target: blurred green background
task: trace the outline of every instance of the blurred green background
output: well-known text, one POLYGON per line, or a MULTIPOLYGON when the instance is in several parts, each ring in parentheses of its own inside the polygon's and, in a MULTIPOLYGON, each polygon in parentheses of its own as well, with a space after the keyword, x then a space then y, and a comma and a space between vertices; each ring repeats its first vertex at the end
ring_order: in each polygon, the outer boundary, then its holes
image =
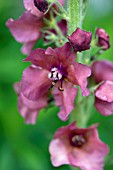
MULTIPOLYGON (((8 19, 12 17, 12 18, 17 19, 22 13, 24 11, 23 2, 22 0, 14 0, 8 1, 0 0, 0 170, 53 170, 57 169, 62 170, 70 170, 69 166, 63 166, 56 168, 52 167, 50 160, 50 156, 48 152, 48 146, 51 139, 54 133, 57 128, 68 123, 68 122, 65 123, 59 120, 57 116, 58 108, 54 107, 53 106, 41 111, 38 117, 36 125, 25 125, 23 119, 18 112, 17 107, 17 97, 13 89, 13 83, 19 81, 21 77, 23 69, 28 65, 22 62, 22 60, 25 56, 22 55, 20 51, 21 44, 18 43, 14 40, 5 24, 8 19)), ((113 40, 113 0, 90 0, 90 1, 86 17, 85 18, 83 28, 89 31, 94 31, 96 27, 101 27, 105 29, 110 36, 111 48, 102 55, 101 57, 109 59, 113 62, 113 46, 112 48, 113 40)), ((109 145, 111 150, 110 155, 113 155, 113 116, 105 117, 101 115, 94 110, 91 111, 95 113, 91 120, 90 119, 89 126, 93 123, 100 122, 99 130, 99 134, 101 139, 109 145)), ((113 170, 113 157, 111 157, 110 161, 108 161, 106 167, 105 165, 105 170, 113 170)))

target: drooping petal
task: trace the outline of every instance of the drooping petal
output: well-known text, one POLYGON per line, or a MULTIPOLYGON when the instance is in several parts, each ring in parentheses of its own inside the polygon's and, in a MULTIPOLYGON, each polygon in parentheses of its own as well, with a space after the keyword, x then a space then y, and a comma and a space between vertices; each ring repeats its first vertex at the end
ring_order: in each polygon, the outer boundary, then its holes
POLYGON ((113 102, 113 82, 109 81, 106 81, 104 82, 97 88, 95 92, 95 96, 99 99, 103 101, 112 102, 113 102))
POLYGON ((42 96, 47 95, 49 87, 51 86, 51 82, 48 78, 48 71, 40 69, 41 68, 33 67, 32 66, 24 70, 21 84, 21 91, 24 96, 28 99, 31 100, 36 101, 42 97, 42 96))
POLYGON ((104 82, 96 89, 95 94, 95 107, 99 113, 100 113, 106 116, 113 114, 113 82, 109 81, 106 81, 104 82))
POLYGON ((91 70, 88 66, 78 63, 73 64, 75 65, 70 65, 68 69, 68 74, 67 79, 72 83, 81 87, 83 97, 84 96, 90 95, 89 94, 89 90, 86 88, 87 84, 87 76, 88 78, 91 74, 91 70))
POLYGON ((96 30, 96 34, 98 38, 98 45, 102 47, 103 49, 104 50, 108 50, 106 49, 110 48, 109 36, 105 31, 104 29, 100 28, 99 28, 96 30))
POLYGON ((95 104, 94 104, 97 111, 103 115, 105 116, 109 116, 109 115, 113 114, 113 102, 109 102, 103 101, 97 98, 95 98, 95 104))
POLYGON ((16 40, 21 43, 25 43, 23 44, 34 42, 40 38, 41 34, 41 29, 43 26, 43 21, 38 19, 37 17, 33 15, 29 12, 25 12, 20 18, 16 20, 10 19, 6 22, 7 27, 11 30, 10 31, 16 40))
POLYGON ((33 14, 37 16, 38 18, 42 18, 44 16, 43 12, 39 11, 35 5, 34 2, 34 0, 24 0, 24 5, 27 11, 29 11, 33 14))
POLYGON ((72 45, 74 49, 75 52, 80 51, 88 50, 90 48, 90 44, 92 37, 92 33, 91 32, 87 32, 83 30, 82 30, 79 28, 77 28, 68 38, 68 39, 72 45))
POLYGON ((39 99, 40 100, 34 101, 28 100, 21 92, 20 86, 21 88, 21 82, 17 83, 15 83, 14 86, 15 91, 17 92, 18 98, 18 109, 20 113, 25 120, 26 123, 29 124, 34 124, 36 123, 36 119, 38 115, 38 113, 40 110, 41 109, 45 107, 46 107, 47 103, 47 95, 44 96, 39 99))
POLYGON ((36 101, 32 101, 27 99, 26 97, 21 94, 20 95, 18 99, 18 109, 23 118, 24 118, 26 123, 29 124, 34 124, 36 123, 36 119, 40 110, 45 107, 46 107, 47 103, 47 96, 45 96, 36 101))
POLYGON ((37 41, 33 41, 26 43, 22 46, 21 50, 23 54, 28 55, 26 54, 31 54, 29 53, 33 50, 32 49, 34 46, 36 42, 37 41))
POLYGON ((109 62, 111 61, 105 60, 101 60, 103 61, 96 61, 92 64, 91 68, 92 72, 92 75, 95 79, 97 83, 99 83, 104 80, 108 80, 113 81, 113 63, 109 62))
POLYGON ((66 121, 67 120, 69 115, 74 108, 74 100, 77 94, 78 89, 73 87, 73 85, 72 84, 68 82, 69 83, 63 83, 63 87, 64 91, 61 91, 57 88, 54 89, 52 93, 54 95, 55 101, 56 106, 60 107, 60 112, 58 114, 59 118, 64 121, 66 121))
POLYGON ((26 106, 23 102, 20 96, 18 99, 18 109, 20 113, 25 120, 25 123, 28 124, 35 124, 37 115, 38 115, 38 109, 31 109, 26 106))

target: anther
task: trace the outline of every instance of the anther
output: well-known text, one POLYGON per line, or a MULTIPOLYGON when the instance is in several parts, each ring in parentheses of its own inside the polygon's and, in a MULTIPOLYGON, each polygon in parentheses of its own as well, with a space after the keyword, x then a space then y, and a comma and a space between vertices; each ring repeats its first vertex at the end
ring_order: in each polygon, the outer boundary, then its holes
POLYGON ((75 136, 71 137, 70 141, 73 146, 76 147, 80 147, 84 145, 86 141, 85 137, 82 135, 73 135, 75 136))
POLYGON ((64 87, 63 89, 62 84, 63 82, 61 80, 61 86, 57 88, 61 91, 64 91, 64 87))
POLYGON ((61 91, 63 91, 65 90, 61 87, 59 87, 57 88, 61 91))

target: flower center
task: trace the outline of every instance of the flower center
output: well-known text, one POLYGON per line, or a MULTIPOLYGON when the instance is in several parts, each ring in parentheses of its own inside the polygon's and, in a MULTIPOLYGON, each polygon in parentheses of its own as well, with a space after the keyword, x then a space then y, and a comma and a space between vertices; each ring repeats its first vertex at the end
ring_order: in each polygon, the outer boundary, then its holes
POLYGON ((62 79, 62 75, 56 67, 52 68, 50 73, 48 74, 48 78, 54 81, 56 81, 57 79, 57 81, 62 79))
POLYGON ((75 135, 70 138, 70 142, 72 146, 77 147, 81 147, 85 144, 83 143, 86 143, 86 141, 85 137, 81 134, 77 135, 75 135))
POLYGON ((39 10, 44 13, 48 10, 48 2, 45 0, 34 0, 34 4, 38 9, 39 10))
POLYGON ((51 69, 51 72, 49 72, 48 77, 51 81, 52 79, 52 84, 51 88, 58 82, 56 81, 61 81, 61 85, 58 89, 61 91, 65 91, 64 90, 62 87, 62 80, 63 76, 60 72, 56 67, 55 67, 51 69))

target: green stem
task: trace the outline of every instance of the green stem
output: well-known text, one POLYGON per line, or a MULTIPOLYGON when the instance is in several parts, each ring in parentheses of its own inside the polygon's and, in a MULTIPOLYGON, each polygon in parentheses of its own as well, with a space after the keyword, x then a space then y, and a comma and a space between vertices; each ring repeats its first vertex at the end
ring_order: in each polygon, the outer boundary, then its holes
POLYGON ((68 35, 71 35, 73 31, 74 32, 78 26, 80 29, 82 26, 82 12, 83 0, 69 0, 68 5, 68 13, 69 17, 68 26, 68 35))
POLYGON ((73 122, 75 120, 78 127, 82 128, 86 128, 87 126, 87 124, 92 115, 92 107, 94 102, 94 98, 93 95, 90 95, 86 97, 82 97, 80 93, 80 91, 79 89, 78 95, 75 101, 76 101, 75 105, 75 109, 73 111, 70 116, 70 122, 73 122))

